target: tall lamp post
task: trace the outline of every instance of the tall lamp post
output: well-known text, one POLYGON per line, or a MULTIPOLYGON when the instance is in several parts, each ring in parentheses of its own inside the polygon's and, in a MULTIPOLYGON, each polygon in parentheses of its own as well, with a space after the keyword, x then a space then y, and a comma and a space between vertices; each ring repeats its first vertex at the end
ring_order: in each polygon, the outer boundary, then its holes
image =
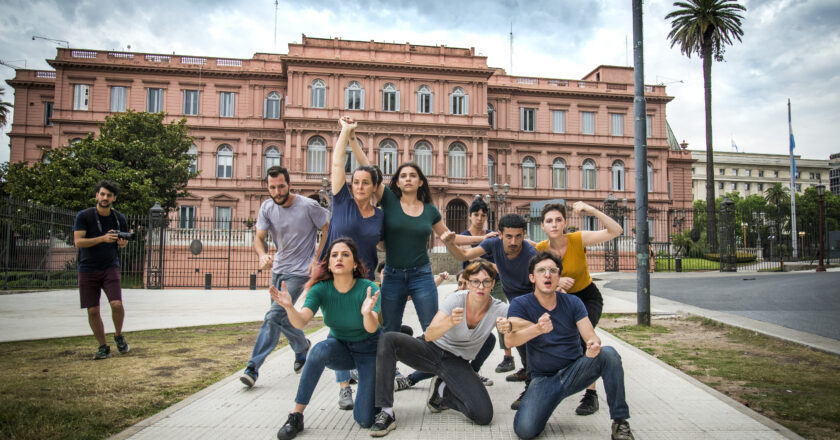
POLYGON ((318 191, 319 198, 322 206, 328 209, 332 209, 329 202, 329 185, 330 187, 329 181, 325 176, 321 180, 321 187, 318 191))
POLYGON ((501 191, 498 183, 495 183, 490 186, 492 193, 492 200, 496 203, 495 216, 491 229, 496 229, 499 219, 502 214, 504 209, 504 205, 507 199, 510 189, 510 185, 507 183, 503 183, 501 191))
POLYGON ((818 197, 819 223, 819 262, 816 271, 819 272, 825 272, 824 259, 824 233, 823 226, 824 222, 823 217, 823 208, 825 189, 825 185, 820 184, 815 187, 818 197))

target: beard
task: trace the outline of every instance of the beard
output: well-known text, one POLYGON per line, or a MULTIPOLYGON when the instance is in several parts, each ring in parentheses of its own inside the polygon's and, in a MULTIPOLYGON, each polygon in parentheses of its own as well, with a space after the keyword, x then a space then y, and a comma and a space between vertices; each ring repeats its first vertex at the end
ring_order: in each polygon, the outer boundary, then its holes
POLYGON ((98 206, 104 208, 108 208, 111 204, 109 201, 105 200, 99 200, 97 204, 98 206))
POLYGON ((279 196, 272 197, 272 199, 276 205, 283 205, 288 201, 289 197, 289 193, 287 193, 283 196, 279 196))

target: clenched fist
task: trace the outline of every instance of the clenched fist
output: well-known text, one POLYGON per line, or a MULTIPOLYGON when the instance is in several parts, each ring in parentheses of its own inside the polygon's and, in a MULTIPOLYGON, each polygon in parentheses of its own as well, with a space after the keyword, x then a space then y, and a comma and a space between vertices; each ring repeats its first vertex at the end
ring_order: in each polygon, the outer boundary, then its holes
POLYGON ((541 332, 545 335, 553 330, 553 325, 550 317, 548 313, 544 313, 539 319, 537 323, 541 332))
POLYGON ((510 321, 506 318, 502 317, 498 317, 496 323, 497 329, 500 334, 509 334, 512 330, 512 325, 510 321))
POLYGON ((459 307, 452 309, 452 313, 449 318, 451 323, 453 327, 457 325, 462 321, 463 321, 464 315, 464 308, 459 307))

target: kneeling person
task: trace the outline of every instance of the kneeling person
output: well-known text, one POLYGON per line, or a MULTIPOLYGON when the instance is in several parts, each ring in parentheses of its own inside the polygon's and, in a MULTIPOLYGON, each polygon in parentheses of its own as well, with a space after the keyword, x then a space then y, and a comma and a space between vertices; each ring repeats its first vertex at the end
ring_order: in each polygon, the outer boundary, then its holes
MULTIPOLYGON (((430 392, 431 396, 427 404, 431 412, 438 412, 450 408, 458 410, 477 424, 486 425, 492 421, 493 408, 485 386, 470 364, 492 333, 497 324, 507 314, 507 305, 490 296, 497 272, 489 262, 482 260, 469 264, 462 274, 468 281, 469 290, 455 292, 442 301, 439 310, 426 330, 424 340, 395 332, 385 333, 381 336, 377 352, 376 406, 383 409, 377 414, 371 432, 371 436, 383 436, 395 428, 395 417, 393 408, 395 362, 400 361, 418 370, 439 376, 431 385, 430 392)), ((501 333, 509 332, 509 324, 498 327, 501 333)))
POLYGON ((625 398, 623 370, 620 355, 611 347, 601 347, 601 342, 595 333, 582 301, 576 296, 556 292, 562 267, 561 260, 549 252, 542 252, 530 260, 529 269, 530 277, 535 286, 535 293, 515 298, 510 305, 508 315, 513 332, 504 338, 508 346, 526 345, 528 362, 532 379, 514 418, 514 431, 520 438, 529 439, 540 435, 552 413, 564 398, 579 392, 601 376, 605 387, 612 423, 612 440, 634 440, 628 424, 629 411, 625 398), (579 341, 580 336, 586 341, 586 350, 583 354, 579 341))

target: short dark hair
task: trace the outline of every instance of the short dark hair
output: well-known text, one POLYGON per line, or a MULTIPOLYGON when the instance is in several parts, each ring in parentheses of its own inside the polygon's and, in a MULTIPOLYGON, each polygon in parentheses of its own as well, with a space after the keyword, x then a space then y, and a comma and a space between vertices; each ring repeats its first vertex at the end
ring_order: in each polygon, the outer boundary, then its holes
POLYGON ((498 228, 500 233, 504 231, 505 228, 512 228, 527 229, 527 223, 522 216, 514 213, 503 215, 499 221, 498 228))
POLYGON ((541 223, 544 222, 546 214, 551 211, 557 211, 561 213, 564 219, 566 219, 566 206, 562 204, 556 203, 551 203, 543 206, 541 213, 540 218, 541 223))
POLYGON ((476 259, 471 262, 462 272, 464 279, 469 280, 469 277, 482 271, 486 272, 491 279, 495 279, 498 273, 497 271, 489 261, 482 259, 476 259))
POLYGON ((488 207, 486 203, 481 198, 475 198, 471 204, 468 211, 469 216, 475 212, 482 211, 486 214, 488 213, 488 207))
POLYGON ((278 165, 269 167, 266 171, 266 183, 269 177, 273 178, 277 178, 281 173, 284 177, 287 185, 290 185, 289 173, 287 169, 278 165))
POLYGON ((540 252, 529 260, 529 274, 533 274, 536 265, 541 262, 545 260, 549 259, 555 262, 561 274, 562 272, 562 260, 554 254, 550 252, 546 251, 540 252))
POLYGON ((119 194, 120 190, 119 185, 113 181, 105 180, 101 180, 96 187, 95 194, 98 193, 101 188, 104 188, 116 196, 119 194))
POLYGON ((329 244, 325 254, 325 258, 318 263, 313 274, 305 285, 304 291, 321 281, 331 281, 335 278, 329 268, 329 262, 332 249, 338 244, 344 243, 351 252, 355 266, 353 273, 353 278, 356 279, 366 278, 367 270, 360 258, 358 248, 354 241, 347 237, 340 237, 329 244))
POLYGON ((367 172, 370 176, 373 187, 376 188, 382 183, 383 177, 382 173, 378 166, 372 165, 363 165, 358 167, 353 171, 353 175, 358 172, 367 172))
POLYGON ((389 187, 398 199, 402 195, 401 190, 398 186, 399 176, 403 168, 410 166, 410 167, 414 168, 423 184, 417 189, 417 199, 424 203, 431 203, 432 199, 428 181, 426 177, 423 173, 419 165, 413 162, 406 162, 398 166, 398 167, 392 176, 389 187))

